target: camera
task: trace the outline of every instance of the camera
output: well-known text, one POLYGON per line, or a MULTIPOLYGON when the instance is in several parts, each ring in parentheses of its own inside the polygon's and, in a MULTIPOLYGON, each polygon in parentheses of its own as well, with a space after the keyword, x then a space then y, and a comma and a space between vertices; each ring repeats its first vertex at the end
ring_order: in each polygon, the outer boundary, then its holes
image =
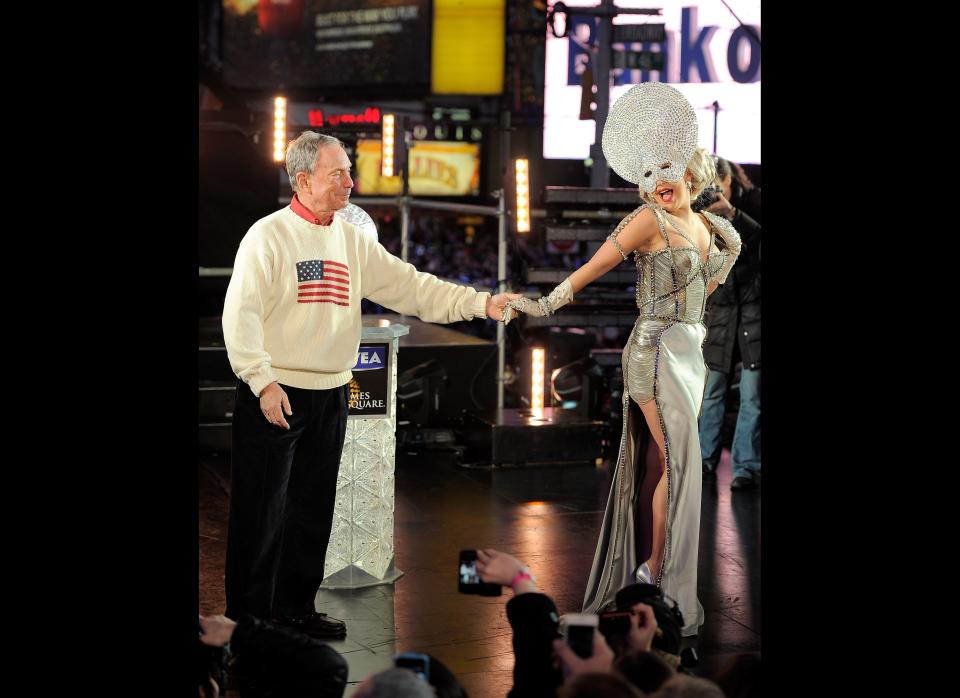
POLYGON ((594 634, 598 626, 598 617, 594 614, 576 613, 578 614, 567 614, 565 618, 566 642, 575 654, 584 659, 591 657, 593 653, 594 634))
POLYGON ((476 550, 461 550, 458 567, 458 589, 461 593, 485 596, 500 596, 503 588, 498 584, 486 583, 481 580, 476 568, 477 560, 476 550))
POLYGON ((722 194, 722 188, 715 182, 703 190, 692 204, 691 207, 694 211, 698 212, 707 208, 717 201, 718 197, 722 194))
POLYGON ((630 631, 630 621, 632 613, 628 611, 609 611, 600 613, 598 629, 607 640, 609 644, 612 639, 619 637, 624 637, 628 635, 630 631))
POLYGON ((408 669, 414 672, 423 681, 429 683, 430 673, 430 658, 427 654, 412 652, 398 653, 394 658, 394 667, 408 669))

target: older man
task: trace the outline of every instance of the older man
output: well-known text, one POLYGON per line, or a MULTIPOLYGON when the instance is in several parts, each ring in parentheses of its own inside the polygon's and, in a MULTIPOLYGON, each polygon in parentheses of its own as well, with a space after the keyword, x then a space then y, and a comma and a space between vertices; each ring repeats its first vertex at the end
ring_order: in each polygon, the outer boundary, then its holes
POLYGON ((332 524, 338 469, 346 431, 348 387, 361 336, 360 300, 365 297, 398 312, 441 323, 488 317, 503 320, 503 306, 518 294, 491 294, 439 280, 390 254, 377 241, 335 212, 347 206, 352 186, 351 163, 340 140, 307 130, 287 146, 286 166, 294 194, 290 205, 254 223, 241 241, 224 305, 223 330, 230 363, 239 380, 233 422, 233 464, 225 585, 228 617, 260 616, 318 637, 341 637, 347 632, 343 622, 315 612, 314 597, 323 578, 325 554, 332 524))

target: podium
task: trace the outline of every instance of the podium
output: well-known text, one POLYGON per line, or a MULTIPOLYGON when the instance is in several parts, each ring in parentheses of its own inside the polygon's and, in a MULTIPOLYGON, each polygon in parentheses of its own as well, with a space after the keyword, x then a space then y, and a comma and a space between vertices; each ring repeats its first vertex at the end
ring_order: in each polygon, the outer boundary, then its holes
POLYGON ((391 583, 402 575, 394 563, 394 486, 395 482, 397 359, 399 337, 408 334, 409 327, 371 316, 365 317, 357 359, 349 387, 349 409, 345 441, 339 470, 333 523, 325 560, 324 580, 320 589, 353 589, 391 583))

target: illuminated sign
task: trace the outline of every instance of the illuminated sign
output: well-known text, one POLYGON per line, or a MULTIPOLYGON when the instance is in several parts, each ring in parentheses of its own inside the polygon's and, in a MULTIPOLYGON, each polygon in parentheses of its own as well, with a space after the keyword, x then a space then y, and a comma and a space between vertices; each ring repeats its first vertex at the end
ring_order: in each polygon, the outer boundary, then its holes
POLYGON ((469 140, 474 142, 481 141, 483 137, 483 133, 481 127, 459 124, 418 123, 412 126, 412 135, 414 140, 451 140, 462 141, 469 140))
POLYGON ((412 145, 409 156, 409 186, 411 193, 426 195, 477 195, 479 191, 479 145, 470 143, 423 141, 412 145))
MULTIPOLYGON (((480 146, 474 143, 426 141, 416 141, 410 147, 408 180, 410 195, 466 196, 479 194, 480 146)), ((403 190, 400 176, 386 177, 381 176, 381 149, 379 140, 359 139, 357 145, 355 193, 366 195, 397 195, 403 190)))
POLYGON ((317 127, 345 125, 350 124, 379 124, 381 117, 380 109, 375 107, 368 107, 361 113, 353 113, 325 114, 322 109, 311 109, 308 113, 308 117, 309 125, 317 127))
MULTIPOLYGON (((753 35, 760 36, 760 1, 738 0, 735 8, 738 19, 721 3, 681 0, 617 0, 618 8, 662 8, 662 16, 621 15, 613 19, 615 27, 647 23, 664 25, 665 40, 614 43, 611 60, 625 67, 611 70, 610 106, 634 84, 649 81, 670 83, 690 100, 698 116, 699 144, 712 152, 715 132, 718 154, 739 163, 760 163, 760 102, 761 50, 753 35), (650 62, 649 52, 655 52, 659 70, 642 68, 650 62), (719 105, 715 124, 714 101, 719 105)), ((595 121, 580 119, 582 75, 590 61, 589 46, 595 42, 596 18, 570 14, 568 36, 557 39, 547 28, 544 106, 544 158, 586 159, 595 137, 595 121)), ((649 39, 661 30, 614 29, 615 36, 626 39, 650 30, 649 39)), ((569 8, 598 5, 597 0, 564 0, 569 8)), ((602 79, 594 73, 594 81, 602 79)))
POLYGON ((503 93, 505 50, 505 0, 433 0, 431 87, 432 94, 470 94, 497 95, 503 93))
POLYGON ((243 89, 318 89, 329 87, 359 88, 381 86, 427 93, 430 83, 432 16, 434 0, 223 0, 222 43, 223 77, 227 85, 243 89))

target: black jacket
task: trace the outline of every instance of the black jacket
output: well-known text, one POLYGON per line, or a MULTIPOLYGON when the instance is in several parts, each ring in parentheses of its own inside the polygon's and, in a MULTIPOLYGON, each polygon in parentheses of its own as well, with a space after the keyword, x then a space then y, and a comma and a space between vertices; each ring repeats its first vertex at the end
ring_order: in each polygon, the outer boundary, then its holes
POLYGON ((239 621, 230 642, 232 652, 236 659, 236 676, 241 698, 341 698, 344 692, 348 671, 344 658, 328 645, 302 633, 273 625, 255 618, 248 617, 239 621))
POLYGON ((709 298, 704 322, 708 330, 703 348, 705 361, 711 370, 732 372, 734 342, 738 341, 744 369, 759 369, 761 364, 760 337, 760 293, 761 191, 758 187, 742 193, 736 188, 730 203, 738 210, 732 224, 741 237, 743 249, 724 285, 719 285, 709 298))
POLYGON ((507 698, 555 698, 557 689, 563 683, 560 671, 554 667, 552 641, 558 637, 559 618, 555 604, 550 597, 540 593, 529 592, 514 596, 506 605, 507 616, 513 630, 513 645, 515 661, 513 686, 507 698))

